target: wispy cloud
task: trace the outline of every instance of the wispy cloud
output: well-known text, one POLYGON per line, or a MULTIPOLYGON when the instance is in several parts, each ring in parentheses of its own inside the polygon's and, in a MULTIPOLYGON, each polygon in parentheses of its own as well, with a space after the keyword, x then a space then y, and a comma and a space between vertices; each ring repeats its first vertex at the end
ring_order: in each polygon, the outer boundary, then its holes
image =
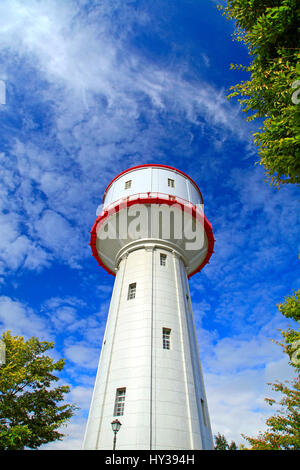
POLYGON ((13 335, 19 335, 28 337, 34 335, 44 339, 49 338, 50 331, 46 323, 45 319, 40 317, 32 308, 21 302, 15 299, 13 299, 7 296, 0 296, 0 324, 2 330, 11 330, 13 335))

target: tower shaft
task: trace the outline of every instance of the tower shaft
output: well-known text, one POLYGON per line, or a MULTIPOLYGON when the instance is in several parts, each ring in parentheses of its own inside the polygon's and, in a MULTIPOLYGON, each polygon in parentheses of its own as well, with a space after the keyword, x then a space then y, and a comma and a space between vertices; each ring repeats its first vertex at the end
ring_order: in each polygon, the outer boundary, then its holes
POLYGON ((131 248, 122 250, 122 255, 119 260, 107 322, 84 442, 83 449, 112 449, 113 435, 110 422, 116 417, 121 421, 122 425, 117 437, 117 450, 162 449, 212 449, 213 444, 202 374, 186 269, 180 254, 172 244, 158 240, 137 241, 131 248))

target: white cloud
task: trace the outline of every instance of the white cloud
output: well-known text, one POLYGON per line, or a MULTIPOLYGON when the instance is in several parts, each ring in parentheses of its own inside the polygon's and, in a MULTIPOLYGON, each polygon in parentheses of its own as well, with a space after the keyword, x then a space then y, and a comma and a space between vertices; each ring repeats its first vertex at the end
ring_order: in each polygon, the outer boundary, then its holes
MULTIPOLYGON (((276 306, 269 301, 264 305, 258 303, 257 312, 253 311, 253 299, 250 294, 246 302, 244 290, 233 295, 230 289, 227 293, 228 301, 219 307, 222 313, 214 312, 206 306, 201 316, 197 315, 199 305, 195 305, 194 311, 196 318, 198 340, 213 433, 215 435, 219 433, 224 434, 228 441, 234 440, 238 444, 249 445, 242 437, 242 434, 254 437, 266 429, 265 421, 270 416, 276 411, 264 402, 265 397, 281 398, 266 384, 292 379, 294 372, 288 363, 288 358, 274 340, 280 340, 279 329, 286 329, 289 322, 277 312, 276 306), (221 313, 221 319, 227 326, 228 333, 224 336, 224 330, 216 328, 220 319, 216 318, 221 313), (211 326, 203 328, 207 322, 211 326)), ((256 296, 264 295, 264 290, 255 290, 256 296)), ((226 289, 219 298, 225 297, 226 289)))
POLYGON ((1 240, 0 245, 0 257, 5 267, 10 269, 15 270, 21 267, 39 271, 50 264, 51 256, 37 243, 24 235, 21 235, 17 228, 19 224, 17 222, 13 217, 0 215, 0 224, 2 221, 0 233, 1 240))
POLYGON ((90 405, 94 386, 90 387, 79 385, 78 385, 76 386, 71 387, 69 398, 72 402, 72 403, 76 403, 82 410, 88 410, 90 405))
POLYGON ((237 371, 242 368, 247 368, 251 369, 257 367, 262 367, 270 360, 282 354, 278 347, 267 338, 257 337, 251 338, 241 338, 229 337, 220 339, 214 347, 211 359, 207 359, 207 364, 212 366, 214 371, 224 372, 229 371, 237 371))
POLYGON ((83 368, 93 369, 97 366, 99 358, 100 353, 100 349, 84 342, 82 343, 75 343, 65 347, 65 356, 79 367, 85 367, 83 368))
POLYGON ((54 253, 55 255, 60 257, 65 260, 72 266, 77 266, 77 261, 82 255, 82 250, 79 249, 85 247, 84 243, 75 227, 70 224, 67 219, 63 217, 58 213, 51 210, 46 210, 42 215, 40 219, 36 221, 35 226, 36 233, 40 242, 54 253))
POLYGON ((75 416, 70 419, 70 421, 65 425, 58 429, 64 436, 61 441, 55 441, 48 444, 44 445, 39 448, 41 450, 81 450, 83 441, 86 424, 86 418, 75 416))
MULTIPOLYGON (((266 419, 274 414, 275 410, 265 403, 265 398, 270 397, 277 399, 281 398, 266 383, 279 381, 292 380, 293 372, 288 364, 288 359, 276 354, 272 355, 267 352, 266 357, 259 355, 264 348, 264 344, 257 344, 259 352, 252 351, 253 344, 249 343, 249 352, 241 351, 241 344, 237 345, 233 340, 229 347, 229 356, 228 349, 221 347, 224 357, 219 354, 214 364, 205 373, 204 377, 213 433, 215 436, 217 433, 224 434, 228 441, 234 440, 238 445, 243 444, 247 446, 247 442, 242 438, 242 434, 252 437, 257 437, 259 432, 266 429, 266 419), (237 361, 233 359, 234 355, 241 356, 237 361)), ((231 343, 229 338, 226 343, 231 343)))
POLYGON ((99 345, 104 332, 105 324, 105 320, 109 307, 108 302, 102 302, 100 311, 95 312, 82 300, 76 297, 70 296, 66 297, 52 297, 43 303, 41 310, 57 333, 58 334, 64 333, 64 339, 65 353, 68 358, 77 364, 81 364, 85 367, 86 358, 90 352, 93 357, 93 365, 95 365, 95 358, 93 355, 97 354, 99 345))
POLYGON ((62 328, 68 328, 69 325, 72 325, 76 318, 76 310, 73 308, 69 306, 63 306, 60 308, 55 310, 54 314, 52 315, 51 316, 51 321, 54 325, 55 326, 61 329, 62 328))
POLYGON ((205 53, 201 53, 201 57, 206 67, 210 67, 210 60, 207 54, 205 53))
POLYGON ((0 322, 2 331, 11 330, 13 335, 19 335, 27 337, 37 336, 40 339, 44 339, 49 340, 51 332, 44 318, 35 313, 32 308, 18 301, 6 296, 0 296, 0 322))

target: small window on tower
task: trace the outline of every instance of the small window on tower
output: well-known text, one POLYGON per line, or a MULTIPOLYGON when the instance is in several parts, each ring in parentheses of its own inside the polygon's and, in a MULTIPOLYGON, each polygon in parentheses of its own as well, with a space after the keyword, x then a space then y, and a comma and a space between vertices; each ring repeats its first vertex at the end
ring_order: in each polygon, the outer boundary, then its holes
POLYGON ((128 291, 128 295, 127 300, 134 299, 136 294, 136 283, 133 283, 129 285, 128 291))
POLYGON ((130 181, 126 181, 125 184, 125 189, 127 189, 131 188, 131 184, 132 180, 128 180, 130 181))
POLYGON ((174 188, 175 186, 175 181, 172 179, 168 178, 168 186, 174 188))
POLYGON ((201 397, 201 405, 203 420, 205 426, 207 426, 207 422, 206 417, 205 406, 204 401, 201 397))
POLYGON ((166 266, 166 261, 167 255, 161 253, 160 256, 160 265, 162 266, 166 266))
POLYGON ((126 389, 127 388, 118 388, 116 391, 115 403, 114 410, 114 416, 120 416, 124 414, 125 399, 126 389))
POLYGON ((163 340, 163 349, 170 349, 170 345, 171 345, 170 341, 171 329, 165 328, 163 328, 163 332, 162 336, 163 340))

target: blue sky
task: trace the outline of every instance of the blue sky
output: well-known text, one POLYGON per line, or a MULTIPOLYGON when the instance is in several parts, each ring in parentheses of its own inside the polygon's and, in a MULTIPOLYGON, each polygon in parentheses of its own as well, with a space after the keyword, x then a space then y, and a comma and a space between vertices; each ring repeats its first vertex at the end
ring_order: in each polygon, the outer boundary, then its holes
POLYGON ((203 194, 205 213, 212 224, 216 241, 211 263, 191 279, 190 284, 213 433, 221 433, 242 444, 241 433, 256 435, 272 411, 263 399, 273 394, 266 383, 290 378, 293 374, 280 348, 270 340, 280 337, 278 330, 288 325, 275 306, 299 286, 299 266, 297 258, 299 239, 299 196, 295 187, 273 188, 266 183, 263 168, 255 163, 258 159, 251 134, 259 125, 246 123, 238 103, 225 99, 229 86, 247 78, 247 74, 229 70, 230 62, 247 64, 249 60, 245 46, 232 40, 233 26, 216 10, 216 1, 176 0, 131 1, 45 0, 2 0, 0 7, 0 79, 5 85, 5 103, 0 104, 1 213, 0 218, 0 329, 27 337, 34 336, 55 342, 54 358, 65 357, 66 363, 61 379, 72 387, 68 400, 78 403, 81 408, 65 430, 67 435, 62 442, 50 444, 46 448, 75 449, 81 446, 114 278, 98 267, 89 247, 89 236, 104 189, 114 176, 130 166, 147 163, 159 163, 174 166, 187 173, 197 182, 203 194))

